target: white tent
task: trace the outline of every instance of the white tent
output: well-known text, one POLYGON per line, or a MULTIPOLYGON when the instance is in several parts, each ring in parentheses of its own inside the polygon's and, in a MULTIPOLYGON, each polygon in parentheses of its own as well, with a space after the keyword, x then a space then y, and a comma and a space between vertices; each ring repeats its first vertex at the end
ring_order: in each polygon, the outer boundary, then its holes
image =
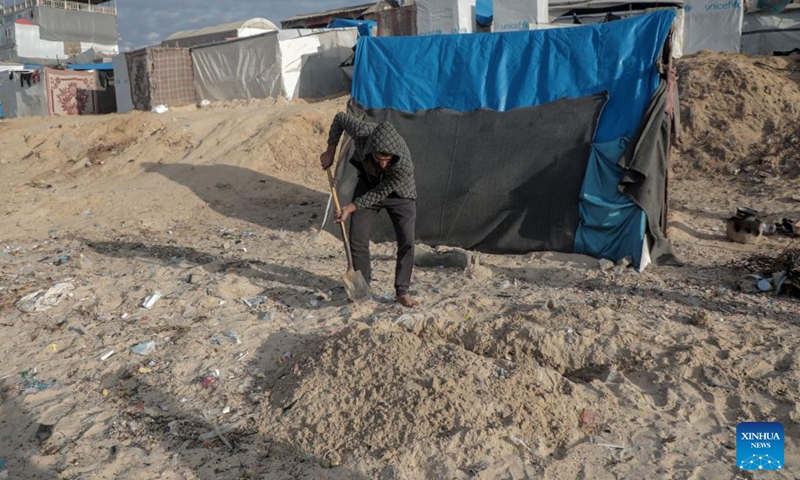
POLYGON ((771 55, 777 52, 789 52, 795 49, 800 49, 800 4, 790 4, 785 10, 777 14, 758 11, 745 14, 744 18, 742 38, 742 53, 754 55, 771 55))
POLYGON ((198 46, 191 49, 198 100, 221 101, 240 99, 263 98, 282 95, 288 99, 301 98, 319 98, 348 91, 350 81, 339 66, 351 55, 357 39, 357 29, 283 30, 226 42, 198 46))

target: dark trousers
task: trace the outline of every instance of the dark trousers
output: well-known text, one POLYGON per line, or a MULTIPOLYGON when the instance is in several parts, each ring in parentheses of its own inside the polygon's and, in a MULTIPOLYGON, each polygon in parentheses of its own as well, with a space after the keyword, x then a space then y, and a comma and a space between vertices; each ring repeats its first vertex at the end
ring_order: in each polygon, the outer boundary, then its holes
MULTIPOLYGON (((354 269, 361 272, 368 284, 371 280, 371 266, 369 244, 372 224, 380 211, 385 208, 390 217, 395 231, 397 243, 397 255, 395 275, 395 290, 397 296, 407 294, 410 286, 414 256, 415 223, 416 215, 416 201, 390 196, 369 208, 359 209, 351 215, 350 238, 354 269)), ((360 190, 364 191, 360 181, 356 191, 356 197, 360 190)))

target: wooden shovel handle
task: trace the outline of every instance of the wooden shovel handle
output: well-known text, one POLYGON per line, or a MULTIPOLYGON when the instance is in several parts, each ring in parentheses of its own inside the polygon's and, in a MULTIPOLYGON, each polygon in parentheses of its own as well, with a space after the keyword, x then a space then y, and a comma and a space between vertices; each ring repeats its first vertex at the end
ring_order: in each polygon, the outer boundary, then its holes
MULTIPOLYGON (((326 171, 328 178, 332 195, 334 202, 335 210, 337 213, 341 212, 341 208, 333 176, 331 171, 333 167, 329 167, 326 171)), ((348 266, 349 271, 353 269, 353 264, 351 250, 349 244, 349 240, 344 222, 340 222, 341 231, 342 231, 343 240, 347 256, 348 266)))

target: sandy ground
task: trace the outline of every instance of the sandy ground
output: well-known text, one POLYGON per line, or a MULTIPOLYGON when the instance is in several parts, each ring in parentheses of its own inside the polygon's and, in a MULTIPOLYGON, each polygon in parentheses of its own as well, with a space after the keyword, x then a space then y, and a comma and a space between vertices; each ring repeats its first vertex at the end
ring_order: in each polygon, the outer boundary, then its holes
POLYGON ((312 104, 268 100, 179 109, 165 113, 0 121, 0 461, 13 479, 463 479, 704 479, 767 478, 735 469, 735 426, 742 421, 781 421, 786 428, 786 468, 770 478, 800 478, 798 356, 800 304, 796 298, 741 291, 737 286, 753 255, 774 256, 799 243, 788 236, 769 236, 753 246, 726 240, 724 220, 740 205, 758 209, 768 222, 784 217, 800 219, 797 113, 800 109, 798 58, 766 59, 704 54, 680 61, 683 131, 674 153, 670 192, 670 239, 687 266, 600 270, 596 258, 543 252, 520 256, 479 255, 480 267, 417 267, 413 288, 423 307, 407 311, 389 302, 393 277, 393 244, 375 245, 375 302, 348 306, 341 284, 344 262, 341 246, 330 234, 316 232, 326 205, 325 178, 316 166, 332 115, 345 107, 346 97, 312 104), (163 295, 148 309, 141 305, 156 291, 163 295), (140 356, 133 348, 148 341, 153 349, 140 356))

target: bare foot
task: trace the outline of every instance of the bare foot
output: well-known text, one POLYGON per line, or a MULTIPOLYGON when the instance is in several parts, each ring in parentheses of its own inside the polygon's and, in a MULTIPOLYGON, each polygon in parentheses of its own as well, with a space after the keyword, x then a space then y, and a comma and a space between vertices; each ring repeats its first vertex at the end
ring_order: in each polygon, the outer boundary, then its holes
POLYGON ((407 294, 397 296, 396 301, 400 304, 405 307, 411 308, 415 308, 419 306, 420 303, 407 294))

